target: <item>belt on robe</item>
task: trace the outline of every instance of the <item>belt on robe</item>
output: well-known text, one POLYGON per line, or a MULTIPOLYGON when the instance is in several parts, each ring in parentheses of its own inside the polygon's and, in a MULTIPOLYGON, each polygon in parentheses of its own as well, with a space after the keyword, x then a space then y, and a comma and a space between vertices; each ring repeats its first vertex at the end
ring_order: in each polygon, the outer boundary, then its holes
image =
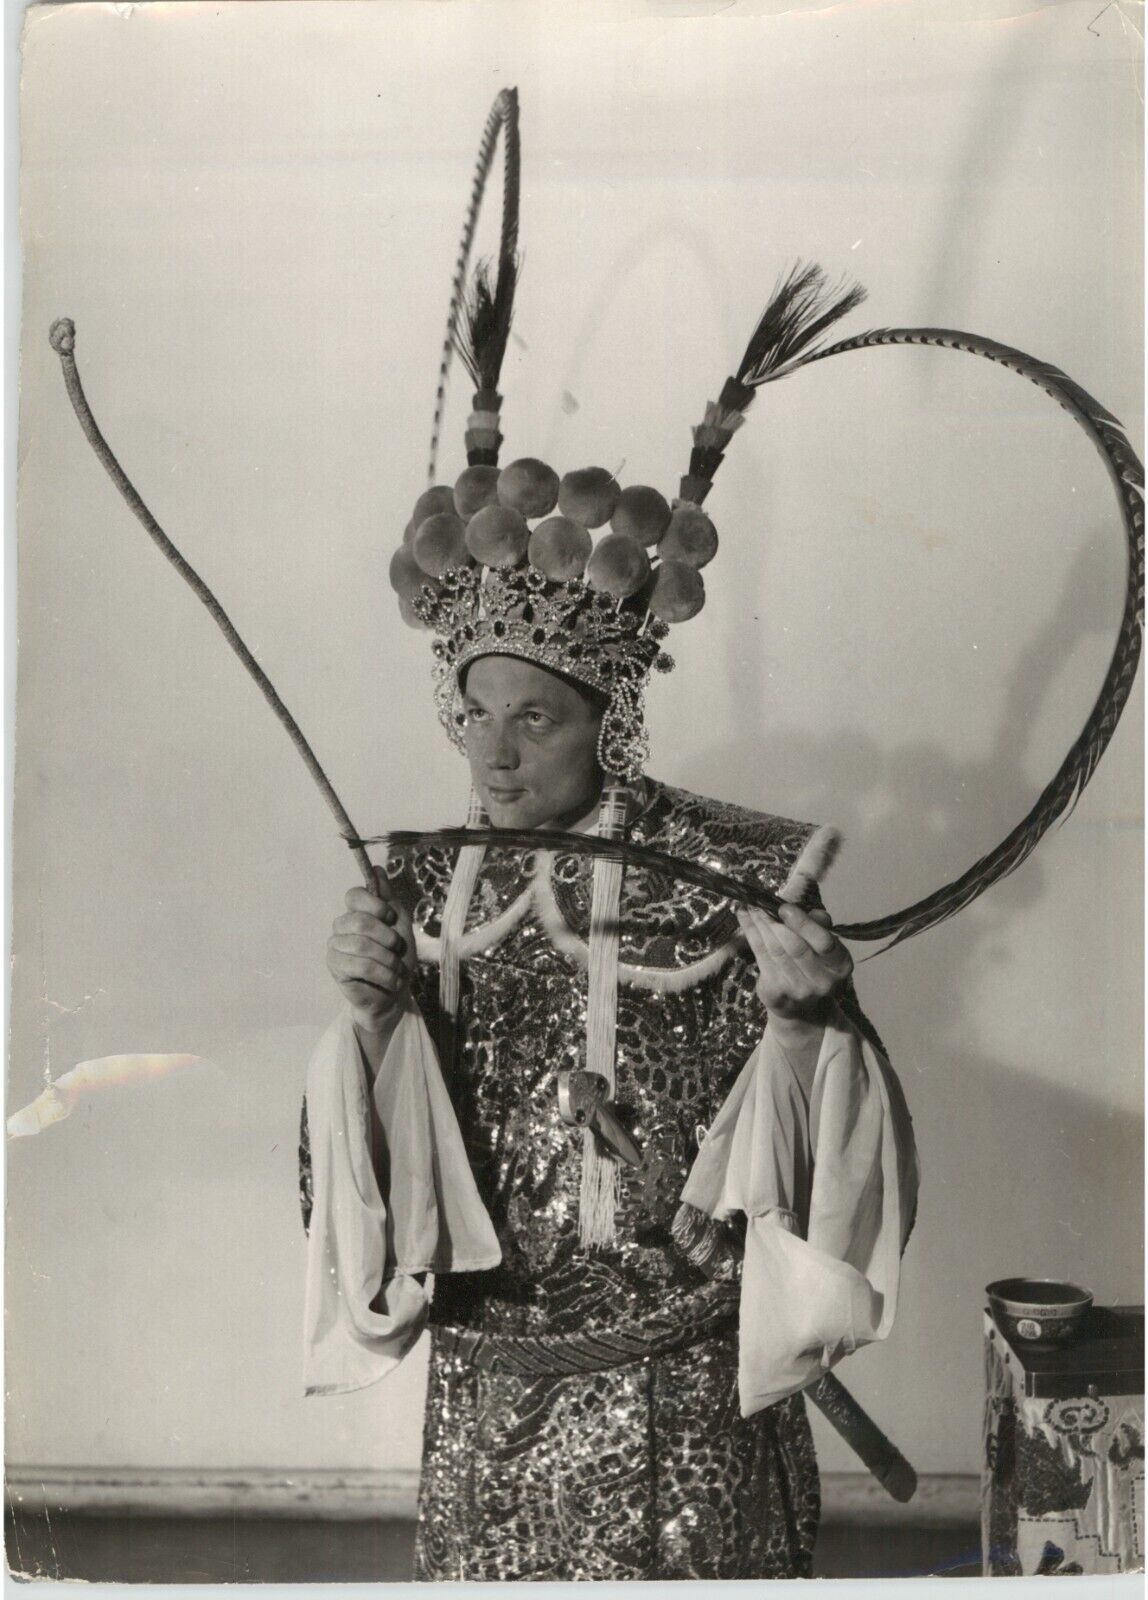
POLYGON ((710 1338, 734 1336, 738 1314, 738 1288, 732 1285, 730 1295, 709 1304, 704 1311, 625 1322, 599 1329, 529 1335, 491 1333, 444 1324, 433 1324, 432 1331, 437 1347, 445 1353, 456 1355, 485 1372, 531 1378, 556 1378, 614 1369, 652 1358, 676 1354, 710 1338))
MULTIPOLYGON (((612 1328, 539 1335, 515 1335, 490 1333, 444 1324, 431 1325, 436 1347, 446 1354, 455 1355, 484 1372, 528 1378, 558 1378, 616 1369, 648 1359, 682 1352, 710 1338, 736 1337, 739 1289, 732 1285, 730 1294, 700 1312, 622 1323, 612 1328)), ((909 1462, 864 1411, 832 1372, 826 1372, 800 1392, 812 1401, 892 1497, 904 1503, 916 1493, 917 1475, 909 1462)))

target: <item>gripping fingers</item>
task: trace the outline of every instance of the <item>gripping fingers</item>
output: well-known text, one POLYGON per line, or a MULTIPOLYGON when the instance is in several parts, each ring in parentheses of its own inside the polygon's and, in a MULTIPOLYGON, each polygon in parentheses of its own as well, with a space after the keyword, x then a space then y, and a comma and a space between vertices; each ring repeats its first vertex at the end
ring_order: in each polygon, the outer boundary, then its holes
POLYGON ((819 924, 810 923, 801 912, 803 933, 762 913, 750 910, 738 917, 767 987, 798 1001, 823 997, 832 992, 853 968, 848 950, 819 924), (819 946, 828 948, 818 949, 813 942, 815 937, 819 946))
MULTIPOLYGON (((407 953, 409 966, 414 967, 414 942, 409 916, 399 906, 360 887, 356 887, 347 892, 345 899, 347 910, 344 916, 349 919, 363 918, 371 927, 373 937, 386 946, 407 953), (394 930, 390 936, 386 930, 394 930)), ((344 920, 340 917, 335 925, 338 930, 343 931, 338 925, 344 920)), ((357 924, 356 931, 364 931, 361 924, 357 924)))
POLYGON ((739 914, 739 920, 756 954, 764 953, 775 959, 783 956, 798 960, 808 953, 810 943, 784 922, 776 920, 756 908, 748 908, 739 914))
POLYGON ((752 952, 759 965, 768 958, 768 948, 765 942, 763 931, 764 918, 755 912, 753 908, 737 910, 737 920, 750 946, 752 952))
POLYGON ((348 912, 336 918, 333 927, 334 935, 341 938, 360 939, 384 950, 402 950, 404 939, 395 926, 380 923, 378 919, 364 913, 348 912))
POLYGON ((815 992, 815 983, 802 964, 798 952, 786 941, 787 929, 767 918, 763 914, 756 928, 757 944, 751 943, 762 975, 769 973, 772 979, 789 998, 800 1001, 811 997, 815 992))
POLYGON ((349 959, 358 959, 397 972, 406 970, 402 951, 385 949, 369 940, 353 935, 333 935, 329 942, 328 949, 334 955, 349 959))
POLYGON ((789 954, 805 969, 811 972, 827 971, 838 981, 848 977, 853 967, 852 956, 821 919, 796 907, 782 906, 781 921, 773 929, 789 954))
POLYGON ((738 915, 761 974, 771 973, 783 979, 787 992, 798 994, 805 988, 805 979, 780 941, 779 934, 783 930, 763 913, 751 910, 738 915))
POLYGON ((792 959, 800 962, 810 954, 810 943, 802 935, 782 921, 777 921, 766 929, 767 936, 773 945, 792 959))
POLYGON ((396 961, 382 959, 376 960, 354 955, 341 951, 333 951, 331 958, 331 971, 338 981, 365 983, 388 994, 402 987, 405 982, 405 972, 396 961))
POLYGON ((839 942, 823 922, 796 906, 782 904, 779 914, 780 918, 779 927, 821 956, 827 956, 833 952, 839 942))
POLYGON ((346 892, 345 901, 348 912, 363 914, 392 926, 397 921, 397 913, 393 904, 362 887, 357 886, 346 892))

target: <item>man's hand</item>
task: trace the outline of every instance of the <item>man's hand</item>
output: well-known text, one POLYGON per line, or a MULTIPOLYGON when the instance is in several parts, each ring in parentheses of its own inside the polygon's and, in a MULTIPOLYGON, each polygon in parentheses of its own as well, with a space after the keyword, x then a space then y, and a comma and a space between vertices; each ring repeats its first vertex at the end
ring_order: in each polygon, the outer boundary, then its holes
POLYGON ((853 961, 847 949, 831 931, 829 915, 822 910, 807 912, 795 904, 782 904, 779 922, 762 911, 748 906, 740 910, 737 917, 760 969, 757 990, 772 1019, 780 1019, 787 1030, 823 1025, 832 998, 852 973, 853 961))
POLYGON ((414 934, 409 916, 400 906, 359 886, 346 893, 346 911, 335 919, 328 945, 327 964, 351 1011, 356 1026, 367 1035, 382 1035, 390 1030, 405 999, 416 963, 414 934))

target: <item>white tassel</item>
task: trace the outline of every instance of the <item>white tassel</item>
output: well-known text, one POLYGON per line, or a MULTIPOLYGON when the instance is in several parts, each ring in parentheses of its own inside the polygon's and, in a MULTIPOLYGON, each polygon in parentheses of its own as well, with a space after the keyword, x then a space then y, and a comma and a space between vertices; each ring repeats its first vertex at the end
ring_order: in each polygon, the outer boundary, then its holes
POLYGON ((833 864, 842 844, 842 835, 832 827, 820 826, 813 831, 800 852, 780 893, 780 899, 791 903, 804 904, 833 864))
MULTIPOLYGON (((589 939, 586 1056, 586 1071, 599 1074, 607 1081, 607 1099, 614 1097, 622 863, 599 858, 594 863, 589 939)), ((611 1245, 615 1240, 616 1162, 600 1154, 591 1128, 584 1130, 582 1181, 580 1199, 579 1238, 585 1248, 611 1245)), ((603 791, 598 828, 599 837, 618 838, 623 834, 626 815, 626 790, 613 784, 603 791)))
MULTIPOLYGON (((439 997, 444 1020, 443 1047, 458 1009, 460 974, 460 944, 472 895, 485 854, 485 845, 467 845, 460 848, 445 900, 441 928, 439 997)), ((485 826, 485 816, 477 796, 472 790, 466 827, 485 826)))

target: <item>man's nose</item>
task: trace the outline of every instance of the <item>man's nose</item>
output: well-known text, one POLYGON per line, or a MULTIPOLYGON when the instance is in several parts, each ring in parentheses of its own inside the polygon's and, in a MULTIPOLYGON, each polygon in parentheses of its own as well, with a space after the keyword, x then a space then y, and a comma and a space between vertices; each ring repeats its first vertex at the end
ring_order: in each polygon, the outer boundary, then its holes
POLYGON ((519 753, 512 729, 504 727, 499 729, 496 725, 491 732, 491 736, 486 755, 486 765, 493 770, 516 770, 519 764, 519 753))

